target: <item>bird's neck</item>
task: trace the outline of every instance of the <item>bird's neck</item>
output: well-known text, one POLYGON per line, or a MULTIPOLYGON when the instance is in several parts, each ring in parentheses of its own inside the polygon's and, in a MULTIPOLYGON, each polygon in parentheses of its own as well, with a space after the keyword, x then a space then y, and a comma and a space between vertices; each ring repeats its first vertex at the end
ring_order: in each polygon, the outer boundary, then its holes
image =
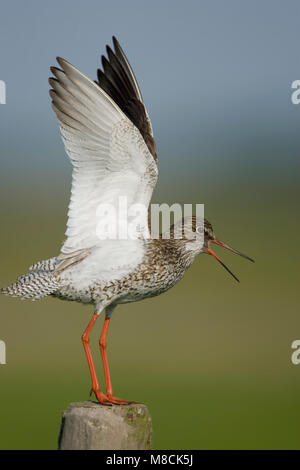
POLYGON ((187 250, 186 243, 184 240, 178 239, 167 239, 160 238, 156 239, 151 239, 147 240, 147 248, 148 256, 154 260, 154 262, 157 262, 165 264, 171 264, 184 270, 186 270, 193 262, 197 253, 192 250, 187 250))

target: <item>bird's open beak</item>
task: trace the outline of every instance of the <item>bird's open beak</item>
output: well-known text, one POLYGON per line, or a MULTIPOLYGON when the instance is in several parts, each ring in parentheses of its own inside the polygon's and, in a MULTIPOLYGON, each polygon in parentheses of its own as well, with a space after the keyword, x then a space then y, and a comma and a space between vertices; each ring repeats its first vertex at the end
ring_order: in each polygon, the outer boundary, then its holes
MULTIPOLYGON (((246 255, 232 248, 228 245, 218 240, 215 239, 210 241, 210 243, 213 243, 223 247, 229 250, 234 253, 239 255, 252 262, 254 262, 255 261, 246 255)), ((233 277, 236 281, 240 282, 239 280, 232 272, 224 263, 213 251, 210 247, 207 250, 208 254, 212 255, 233 277)))

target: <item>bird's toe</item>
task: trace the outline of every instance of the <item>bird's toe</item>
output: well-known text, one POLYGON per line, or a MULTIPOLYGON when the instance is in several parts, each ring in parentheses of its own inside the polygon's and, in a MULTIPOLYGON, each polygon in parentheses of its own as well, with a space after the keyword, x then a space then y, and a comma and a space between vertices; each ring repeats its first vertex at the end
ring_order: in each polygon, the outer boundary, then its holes
POLYGON ((139 402, 134 401, 130 400, 126 400, 116 397, 112 395, 108 394, 107 397, 107 398, 111 404, 121 405, 138 404, 139 402))

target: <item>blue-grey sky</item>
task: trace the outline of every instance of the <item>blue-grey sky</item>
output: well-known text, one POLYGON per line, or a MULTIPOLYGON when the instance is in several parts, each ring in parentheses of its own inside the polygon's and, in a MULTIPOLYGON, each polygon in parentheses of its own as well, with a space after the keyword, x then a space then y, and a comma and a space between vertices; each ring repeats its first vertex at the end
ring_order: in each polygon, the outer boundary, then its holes
POLYGON ((39 177, 43 182, 48 178, 60 185, 70 171, 62 146, 55 116, 50 107, 48 78, 50 65, 54 65, 57 54, 64 57, 92 78, 96 78, 96 69, 112 35, 116 35, 128 56, 136 73, 154 128, 160 160, 161 180, 166 183, 180 174, 186 183, 191 175, 205 185, 212 173, 215 179, 241 174, 245 178, 270 179, 280 177, 292 180, 298 167, 299 151, 300 107, 291 104, 291 83, 300 77, 299 34, 300 1, 258 0, 228 0, 148 1, 54 0, 50 2, 38 0, 5 0, 1 3, 0 26, 0 79, 5 80, 7 87, 7 105, 0 105, 0 140, 2 185, 35 182, 39 177))

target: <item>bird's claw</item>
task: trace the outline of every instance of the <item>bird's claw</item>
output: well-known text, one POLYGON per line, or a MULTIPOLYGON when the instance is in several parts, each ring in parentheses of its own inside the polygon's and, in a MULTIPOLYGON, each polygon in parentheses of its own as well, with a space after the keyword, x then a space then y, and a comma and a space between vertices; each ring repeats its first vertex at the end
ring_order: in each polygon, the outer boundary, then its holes
POLYGON ((94 393, 99 403, 100 403, 105 406, 118 405, 138 404, 139 402, 134 401, 130 400, 126 400, 118 398, 111 394, 105 394, 98 389, 98 390, 91 389, 90 395, 90 397, 92 393, 94 393))
POLYGON ((139 402, 131 400, 127 400, 121 399, 112 395, 108 394, 106 395, 109 401, 114 404, 121 405, 135 404, 139 404, 139 402))

